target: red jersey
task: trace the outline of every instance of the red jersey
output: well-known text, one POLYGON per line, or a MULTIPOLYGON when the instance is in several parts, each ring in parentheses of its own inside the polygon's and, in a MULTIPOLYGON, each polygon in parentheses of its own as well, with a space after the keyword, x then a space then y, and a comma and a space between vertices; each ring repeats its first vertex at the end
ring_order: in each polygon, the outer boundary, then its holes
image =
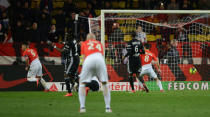
POLYGON ((141 59, 141 62, 142 66, 149 64, 151 64, 152 60, 157 61, 158 61, 157 57, 150 51, 149 50, 145 50, 145 54, 140 55, 141 59))
POLYGON ((81 54, 84 55, 86 56, 84 57, 86 57, 94 53, 101 53, 103 56, 103 46, 102 45, 99 41, 92 39, 88 40, 87 40, 82 43, 81 48, 81 54))
POLYGON ((27 57, 29 60, 29 64, 31 64, 31 62, 37 58, 38 58, 38 56, 37 52, 33 49, 26 49, 23 54, 23 56, 27 57))

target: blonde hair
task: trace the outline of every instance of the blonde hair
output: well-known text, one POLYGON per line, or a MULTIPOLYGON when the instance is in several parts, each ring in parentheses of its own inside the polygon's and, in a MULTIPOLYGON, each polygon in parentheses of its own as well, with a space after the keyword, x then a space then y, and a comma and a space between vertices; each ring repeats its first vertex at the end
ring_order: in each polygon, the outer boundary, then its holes
POLYGON ((95 35, 93 33, 89 33, 86 38, 86 40, 92 39, 96 39, 95 35))

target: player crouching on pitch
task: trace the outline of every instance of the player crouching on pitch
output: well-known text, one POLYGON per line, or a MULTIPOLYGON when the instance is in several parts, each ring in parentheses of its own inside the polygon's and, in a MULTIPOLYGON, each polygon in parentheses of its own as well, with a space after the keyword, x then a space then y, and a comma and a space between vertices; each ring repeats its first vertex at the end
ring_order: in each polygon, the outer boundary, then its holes
POLYGON ((79 112, 81 113, 85 113, 86 112, 85 105, 86 92, 85 90, 86 84, 90 82, 94 76, 96 76, 98 77, 100 82, 102 82, 103 92, 105 104, 105 112, 109 113, 112 112, 110 105, 111 96, 110 95, 110 91, 108 83, 108 77, 107 70, 105 62, 103 55, 104 53, 102 44, 98 41, 96 40, 95 35, 90 33, 90 34, 87 35, 86 41, 84 41, 81 45, 81 55, 85 58, 83 63, 82 70, 80 75, 79 88, 79 94, 80 108, 79 112))
POLYGON ((142 68, 139 79, 142 83, 144 83, 143 76, 146 75, 147 75, 155 79, 159 88, 160 88, 161 93, 162 92, 164 91, 162 85, 161 81, 158 78, 152 67, 151 62, 152 64, 152 61, 153 59, 158 68, 158 72, 161 73, 159 63, 157 58, 150 50, 149 52, 150 46, 148 43, 144 45, 145 54, 140 55, 141 60, 142 68))
POLYGON ((29 82, 33 82, 37 81, 37 87, 39 83, 40 82, 45 89, 44 91, 48 92, 49 90, 46 85, 46 83, 44 79, 42 77, 42 66, 38 57, 38 56, 37 52, 33 49, 31 49, 29 48, 29 44, 27 43, 23 43, 22 45, 23 55, 25 58, 26 65, 25 70, 26 70, 28 71, 27 75, 27 79, 29 82))

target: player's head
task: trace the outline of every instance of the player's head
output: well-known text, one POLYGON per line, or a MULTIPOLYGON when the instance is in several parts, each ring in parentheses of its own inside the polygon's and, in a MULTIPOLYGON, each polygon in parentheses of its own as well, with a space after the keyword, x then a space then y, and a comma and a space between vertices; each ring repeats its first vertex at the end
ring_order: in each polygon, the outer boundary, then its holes
POLYGON ((140 26, 137 27, 137 32, 142 32, 142 27, 140 26))
POLYGON ((148 50, 152 47, 151 46, 149 43, 145 43, 147 44, 144 44, 144 48, 148 50))
POLYGON ((177 40, 173 39, 173 41, 172 39, 170 43, 172 47, 176 47, 177 45, 177 40))
POLYGON ((86 40, 92 39, 96 39, 95 35, 93 33, 89 33, 86 38, 86 40))
POLYGON ((72 38, 73 40, 75 36, 73 35, 75 34, 69 33, 66 35, 66 41, 68 42, 72 40, 72 38))
POLYGON ((28 47, 29 49, 29 43, 28 42, 24 42, 23 44, 22 42, 22 49, 23 51, 27 49, 28 47))

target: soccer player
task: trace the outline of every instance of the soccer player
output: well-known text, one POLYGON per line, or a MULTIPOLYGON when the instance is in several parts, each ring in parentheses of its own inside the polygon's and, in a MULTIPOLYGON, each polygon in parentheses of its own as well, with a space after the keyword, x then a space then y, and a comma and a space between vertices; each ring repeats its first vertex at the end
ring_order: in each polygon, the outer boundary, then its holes
POLYGON ((140 40, 143 44, 147 43, 146 33, 144 32, 143 31, 141 26, 138 26, 136 33, 137 33, 137 40, 140 40))
POLYGON ((124 60, 124 58, 128 57, 127 69, 129 74, 129 80, 131 88, 133 93, 135 93, 134 85, 133 76, 135 73, 138 78, 139 76, 139 75, 141 68, 140 54, 144 54, 145 52, 143 46, 143 45, 140 41, 136 39, 136 33, 134 32, 132 32, 132 40, 127 43, 127 48, 126 46, 127 53, 123 58, 123 62, 124 60))
POLYGON ((71 83, 73 88, 74 84, 74 83, 76 79, 78 76, 77 72, 79 65, 80 61, 79 54, 80 51, 78 50, 80 49, 79 46, 78 41, 77 43, 76 39, 72 38, 69 36, 67 36, 67 40, 68 40, 64 45, 63 49, 57 48, 58 47, 54 44, 53 43, 54 48, 60 52, 62 52, 64 55, 64 60, 65 58, 64 62, 65 68, 64 75, 64 79, 68 93, 65 95, 64 96, 68 97, 73 96, 72 89, 71 91, 70 83, 71 83))
POLYGON ((142 70, 140 74, 139 80, 144 84, 143 77, 145 75, 147 75, 155 79, 159 88, 160 88, 160 91, 163 92, 162 84, 160 80, 158 78, 152 67, 151 62, 152 64, 152 61, 153 59, 158 68, 158 71, 161 72, 160 69, 159 62, 156 56, 150 51, 149 52, 150 47, 150 43, 149 45, 148 43, 144 45, 145 53, 145 54, 140 55, 141 59, 142 66, 142 70))
POLYGON ((27 79, 30 83, 31 82, 37 81, 37 85, 40 82, 45 89, 44 91, 46 91, 46 92, 50 90, 47 88, 45 80, 42 77, 42 66, 39 59, 37 52, 33 49, 30 49, 28 43, 23 43, 22 45, 23 55, 25 58, 26 65, 25 70, 29 71, 28 72, 27 75, 27 79))
POLYGON ((80 75, 79 88, 79 95, 80 107, 80 111, 78 112, 82 113, 86 112, 85 105, 86 92, 85 90, 86 84, 90 82, 93 77, 96 76, 98 77, 100 82, 102 82, 103 92, 105 104, 105 112, 109 113, 112 112, 110 105, 111 98, 110 93, 110 91, 108 83, 108 77, 107 70, 105 62, 103 55, 104 54, 103 49, 104 51, 102 44, 98 41, 96 39, 94 34, 91 33, 87 35, 86 39, 87 40, 83 42, 81 46, 81 54, 84 58, 84 60, 81 73, 80 75))

